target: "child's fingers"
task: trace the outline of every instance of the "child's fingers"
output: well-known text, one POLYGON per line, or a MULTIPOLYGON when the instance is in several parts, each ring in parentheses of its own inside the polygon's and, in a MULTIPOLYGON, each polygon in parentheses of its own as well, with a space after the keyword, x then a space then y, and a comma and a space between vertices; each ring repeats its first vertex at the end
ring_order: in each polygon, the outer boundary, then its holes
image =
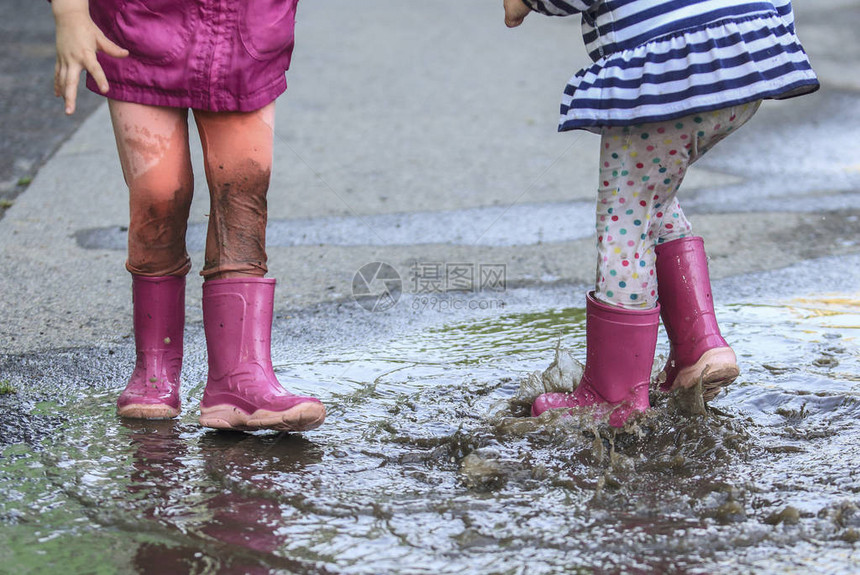
POLYGON ((79 65, 72 65, 66 69, 64 76, 62 79, 63 85, 63 96, 65 104, 65 112, 68 116, 74 113, 76 105, 76 99, 79 80, 82 69, 79 65))
POLYGON ((92 59, 87 65, 86 69, 92 77, 103 94, 109 90, 109 84, 102 68, 94 56, 92 59))
POLYGON ((54 85, 54 89, 55 97, 60 97, 62 94, 61 84, 60 80, 61 74, 61 66, 58 58, 55 64, 54 85))
MULTIPOLYGON (((85 63, 85 67, 96 83, 99 89, 102 93, 106 93, 109 89, 109 84, 105 74, 97 58, 95 53, 90 53, 85 63)), ((97 51, 101 51, 110 56, 120 58, 128 57, 129 52, 108 39, 104 34, 99 31, 96 36, 96 47, 97 51)))
POLYGON ((129 56, 129 51, 126 49, 121 47, 106 37, 103 33, 99 32, 96 40, 97 42, 97 49, 106 53, 107 55, 118 58, 123 58, 129 56))
POLYGON ((522 24, 524 20, 532 10, 521 0, 504 0, 505 22, 506 26, 510 28, 516 27, 522 24))
POLYGON ((507 27, 511 28, 518 27, 524 21, 524 17, 520 17, 516 18, 514 17, 510 17, 506 15, 505 19, 505 23, 507 27))

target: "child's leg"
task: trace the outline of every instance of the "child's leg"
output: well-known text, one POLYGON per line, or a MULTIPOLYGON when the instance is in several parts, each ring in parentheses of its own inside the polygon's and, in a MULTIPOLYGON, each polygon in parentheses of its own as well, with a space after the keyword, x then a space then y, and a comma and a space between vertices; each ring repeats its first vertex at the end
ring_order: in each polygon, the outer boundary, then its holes
POLYGON ((686 172, 688 158, 679 135, 668 133, 671 126, 650 124, 641 126, 606 128, 602 134, 596 224, 598 256, 595 298, 605 303, 629 309, 652 309, 657 303, 657 288, 654 247, 660 238, 683 237, 692 233, 691 227, 677 203, 675 195, 686 172))
POLYGON ((706 151, 753 115, 757 105, 669 122, 603 130, 602 134, 600 180, 597 208, 598 263, 596 290, 587 300, 587 358, 582 380, 576 390, 571 394, 549 393, 538 397, 531 408, 533 416, 551 408, 612 405, 611 425, 621 425, 632 412, 648 409, 648 386, 656 341, 657 315, 661 311, 673 348, 665 373, 685 386, 702 379, 707 400, 721 387, 738 375, 733 353, 724 342, 720 346, 710 327, 716 328, 710 296, 703 250, 699 250, 697 259, 689 256, 696 250, 678 247, 701 246, 701 239, 690 237, 692 230, 675 197, 688 167, 706 151), (667 286, 657 306, 658 269, 661 288, 667 286))
MULTIPOLYGON (((721 334, 715 317, 706 256, 702 238, 677 236, 672 229, 672 219, 668 210, 662 219, 655 221, 658 244, 656 251, 656 273, 660 291, 661 314, 671 345, 669 358, 663 371, 661 388, 667 390, 677 387, 690 387, 701 381, 705 401, 715 398, 721 388, 732 382, 739 374, 735 354, 721 334)), ((685 140, 683 157, 675 161, 690 165, 716 144, 746 122, 757 110, 758 102, 742 106, 681 119, 673 127, 680 131, 675 135, 685 140)))
POLYGON ((164 108, 114 101, 109 103, 121 164, 130 195, 129 244, 127 266, 132 275, 136 365, 127 385, 117 401, 118 415, 125 417, 156 419, 175 417, 180 411, 180 375, 183 357, 184 301, 185 277, 191 265, 185 247, 186 226, 193 190, 193 179, 187 137, 187 112, 179 109, 164 108))
POLYGON ((595 298, 601 301, 630 309, 654 308, 657 298, 657 281, 655 269, 655 246, 692 235, 692 228, 680 207, 676 195, 689 167, 716 144, 746 122, 757 110, 758 102, 661 123, 644 124, 639 126, 606 128, 602 134, 597 211, 598 267, 595 298))
MULTIPOLYGON (((652 228, 655 218, 664 219, 663 206, 674 207, 674 193, 684 173, 675 169, 671 174, 666 164, 672 154, 647 132, 636 128, 610 128, 604 131, 601 148, 600 183, 597 206, 597 237, 598 257, 596 290, 586 298, 586 362, 582 378, 576 390, 571 394, 549 393, 539 396, 532 405, 532 414, 537 415, 552 408, 598 406, 598 413, 610 412, 609 421, 612 426, 621 426, 633 412, 646 411, 649 407, 648 391, 659 322, 659 310, 654 266, 656 237, 652 228)), ((679 233, 690 233, 681 214, 674 218, 667 227, 679 233)))
POLYGON ((263 277, 266 273, 265 235, 267 219, 267 195, 273 158, 274 116, 275 108, 273 103, 257 111, 218 113, 195 111, 194 116, 199 129, 204 153, 205 169, 210 192, 211 205, 204 267, 201 273, 207 280, 235 277, 263 277))
MULTIPOLYGON (((694 115, 665 123, 648 125, 650 132, 657 132, 660 136, 660 143, 664 146, 669 146, 670 159, 667 168, 679 172, 673 196, 678 190, 688 167, 692 165, 708 151, 747 122, 757 111, 761 102, 753 102, 730 108, 694 115)), ((654 215, 650 232, 659 244, 691 236, 691 227, 679 205, 677 198, 673 198, 671 206, 654 215)))
POLYGON ((130 192, 130 212, 127 268, 133 275, 153 277, 186 275, 191 266, 185 244, 187 223, 193 192, 193 176, 188 143, 187 110, 152 106, 111 100, 109 106, 123 173, 130 192))
MULTIPOLYGON (((715 119, 707 130, 700 126, 706 122, 701 118, 692 117, 681 121, 626 127, 608 128, 603 131, 596 225, 598 254, 596 289, 587 300, 587 356, 583 379, 572 394, 549 393, 538 397, 531 408, 534 416, 550 408, 611 405, 613 410, 610 423, 620 426, 633 411, 647 410, 650 372, 656 341, 658 307, 657 302, 657 244, 671 246, 690 237, 692 229, 677 201, 676 194, 690 164, 718 139, 710 134, 730 131, 732 127, 715 119)), ((662 308, 673 306, 661 297, 662 308)))
POLYGON ((663 243, 683 238, 693 236, 692 225, 687 219, 676 196, 667 207, 660 206, 657 212, 652 219, 652 224, 649 230, 649 237, 655 239, 658 246, 663 243))
POLYGON ((210 217, 204 270, 203 303, 204 329, 207 343, 209 370, 201 406, 200 422, 203 426, 222 429, 274 429, 282 431, 302 431, 320 426, 325 418, 325 408, 317 399, 290 394, 279 383, 272 368, 270 343, 274 302, 275 280, 263 278, 266 272, 265 232, 267 216, 266 198, 272 164, 274 108, 274 102, 258 111, 247 113, 215 113, 194 111, 201 136, 211 200, 210 217))

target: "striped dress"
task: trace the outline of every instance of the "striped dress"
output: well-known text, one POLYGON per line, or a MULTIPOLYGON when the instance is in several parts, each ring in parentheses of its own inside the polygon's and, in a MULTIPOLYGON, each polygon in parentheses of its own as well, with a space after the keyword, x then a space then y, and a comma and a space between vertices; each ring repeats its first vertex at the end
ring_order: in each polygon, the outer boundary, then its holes
POLYGON ((577 72, 565 87, 558 131, 581 129, 597 132, 604 126, 620 126, 662 121, 768 98, 781 99, 816 91, 820 84, 796 35, 790 0, 751 1, 737 0, 523 0, 533 10, 547 15, 564 16, 581 13, 583 37, 593 64, 577 72))

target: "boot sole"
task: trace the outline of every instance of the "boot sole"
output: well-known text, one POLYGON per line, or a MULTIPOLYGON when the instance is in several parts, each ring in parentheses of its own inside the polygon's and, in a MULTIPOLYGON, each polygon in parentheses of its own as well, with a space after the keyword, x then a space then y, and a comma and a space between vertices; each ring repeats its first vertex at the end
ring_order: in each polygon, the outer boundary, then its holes
POLYGON ((325 408, 322 404, 314 402, 304 402, 286 411, 278 412, 260 409, 249 415, 237 407, 227 404, 223 404, 210 407, 201 407, 201 414, 199 420, 200 425, 211 428, 226 430, 251 431, 265 429, 288 432, 308 431, 317 428, 323 424, 326 414, 325 408))
POLYGON ((676 376, 672 389, 693 387, 701 380, 702 384, 703 398, 705 402, 711 401, 719 394, 722 389, 732 383, 739 375, 739 370, 733 350, 729 347, 710 349, 704 353, 694 365, 681 369, 676 376))
POLYGON ((166 405, 142 404, 131 404, 117 408, 117 415, 121 418, 155 420, 171 419, 179 416, 180 410, 166 405))

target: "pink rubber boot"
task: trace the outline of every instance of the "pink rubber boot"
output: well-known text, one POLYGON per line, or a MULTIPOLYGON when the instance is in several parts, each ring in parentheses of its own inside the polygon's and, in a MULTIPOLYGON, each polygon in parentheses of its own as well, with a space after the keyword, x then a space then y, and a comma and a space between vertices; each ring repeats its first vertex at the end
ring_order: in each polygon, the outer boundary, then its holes
POLYGON ((172 276, 158 277, 147 277, 132 275, 133 304, 133 321, 137 356, 135 368, 127 385, 117 401, 117 414, 122 417, 148 419, 165 419, 177 416, 180 411, 180 377, 183 355, 183 335, 185 316, 185 278, 172 276))
POLYGON ((207 342, 209 373, 201 405, 200 425, 211 428, 242 430, 271 429, 281 431, 304 431, 319 427, 325 419, 325 409, 318 399, 293 395, 282 387, 275 376, 271 361, 271 333, 273 312, 275 279, 244 277, 206 281, 203 286, 203 304, 204 328, 207 342))
POLYGON ((704 400, 709 401, 718 395, 722 388, 734 381, 739 374, 736 357, 732 349, 721 335, 714 312, 707 261, 701 237, 687 237, 658 245, 656 249, 656 269, 662 317, 671 345, 669 358, 664 369, 665 381, 660 386, 664 392, 678 387, 689 388, 702 379, 704 400))
POLYGON ((648 393, 656 343, 660 309, 659 305, 651 310, 629 310, 599 302, 589 293, 587 297, 586 341, 587 345, 586 363, 580 385, 571 393, 546 393, 536 399, 532 407, 532 415, 537 416, 549 409, 597 406, 597 418, 610 413, 609 422, 613 427, 622 427, 632 413, 646 411, 650 406, 648 393))

